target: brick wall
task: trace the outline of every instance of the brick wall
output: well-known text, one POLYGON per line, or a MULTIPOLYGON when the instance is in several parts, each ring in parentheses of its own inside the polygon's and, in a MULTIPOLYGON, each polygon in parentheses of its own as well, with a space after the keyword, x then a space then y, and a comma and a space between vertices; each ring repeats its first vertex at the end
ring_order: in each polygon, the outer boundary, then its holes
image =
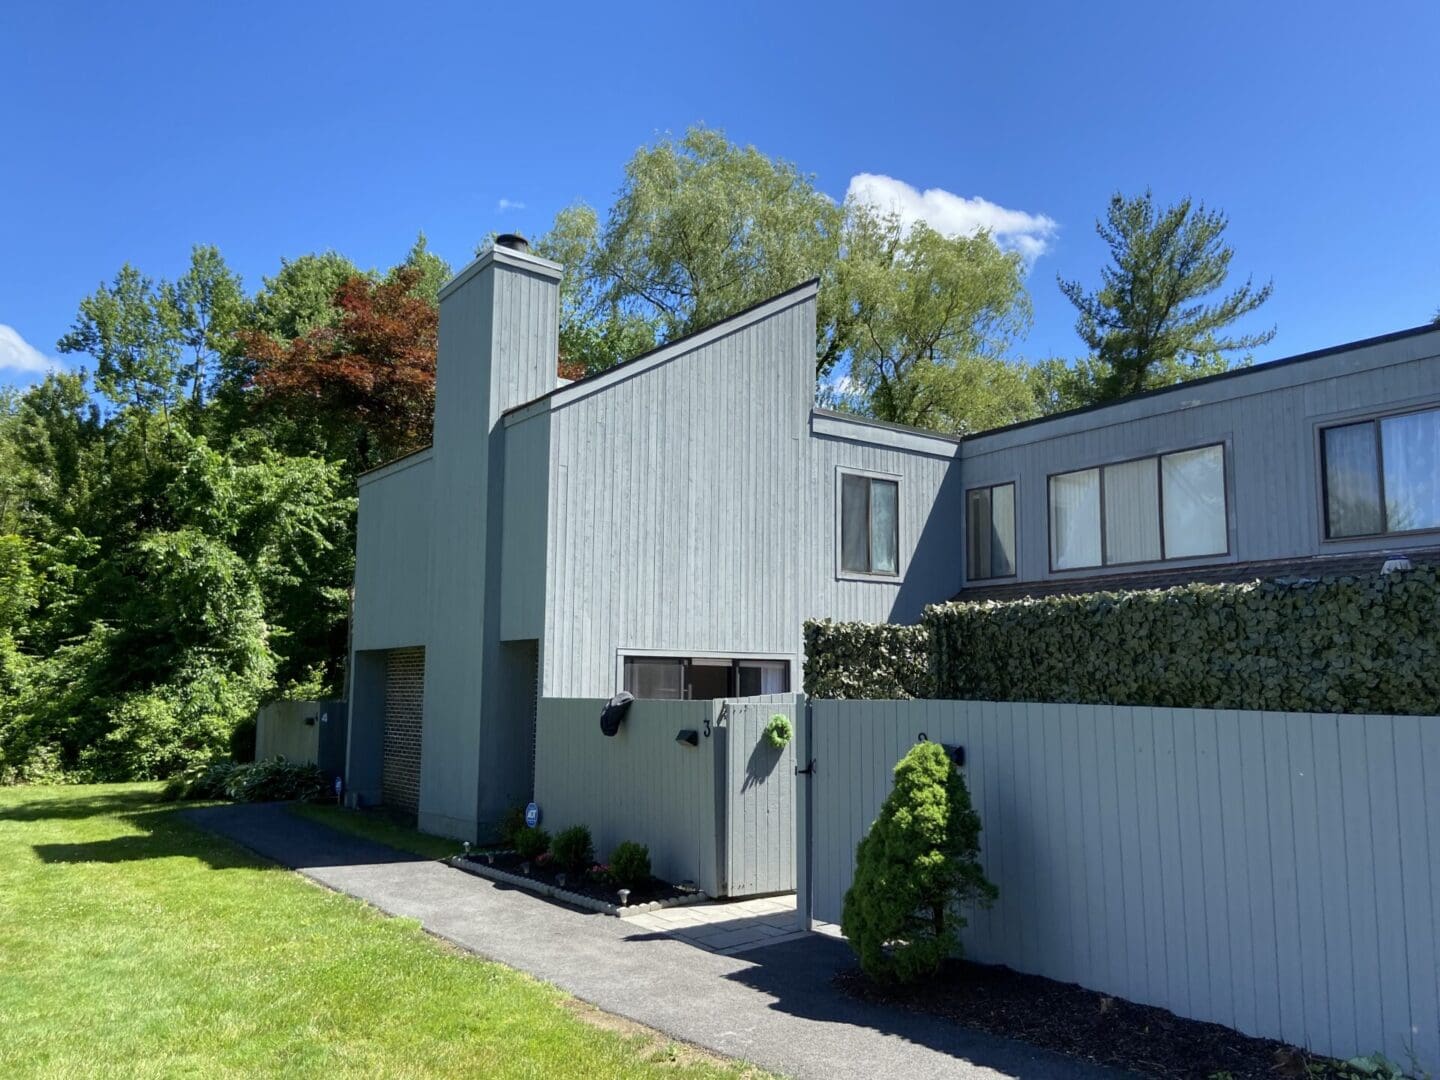
POLYGON ((417 814, 419 801, 425 653, 423 648, 389 650, 386 657, 386 680, 382 780, 382 800, 385 805, 417 814))

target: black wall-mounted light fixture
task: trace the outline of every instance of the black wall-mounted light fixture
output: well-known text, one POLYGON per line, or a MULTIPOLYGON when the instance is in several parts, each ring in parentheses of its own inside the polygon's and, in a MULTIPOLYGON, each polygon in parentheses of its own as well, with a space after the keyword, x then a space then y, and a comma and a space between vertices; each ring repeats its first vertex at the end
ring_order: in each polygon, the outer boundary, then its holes
POLYGON ((691 729, 682 729, 677 733, 676 742, 686 746, 695 747, 699 745, 699 735, 697 730, 691 729))

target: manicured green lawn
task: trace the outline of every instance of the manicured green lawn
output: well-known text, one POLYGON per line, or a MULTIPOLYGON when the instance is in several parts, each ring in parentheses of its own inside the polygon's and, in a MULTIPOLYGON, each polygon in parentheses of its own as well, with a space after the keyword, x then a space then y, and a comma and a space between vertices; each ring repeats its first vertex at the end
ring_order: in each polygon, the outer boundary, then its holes
POLYGON ((561 992, 504 967, 462 954, 425 935, 413 921, 388 918, 349 898, 329 892, 176 819, 173 806, 157 803, 157 785, 0 789, 0 1076, 573 1076, 734 1076, 738 1068, 668 1046, 653 1034, 617 1033, 561 992))

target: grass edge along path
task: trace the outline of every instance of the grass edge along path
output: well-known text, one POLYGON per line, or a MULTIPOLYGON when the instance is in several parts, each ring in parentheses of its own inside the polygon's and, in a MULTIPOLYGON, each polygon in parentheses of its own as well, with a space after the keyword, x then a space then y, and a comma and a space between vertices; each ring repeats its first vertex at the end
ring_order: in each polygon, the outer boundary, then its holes
POLYGON ((758 1073, 668 1042, 659 1034, 603 1014, 520 972, 470 956, 425 933, 414 920, 391 918, 355 899, 324 889, 175 817, 175 805, 158 802, 159 785, 0 788, 0 969, 0 1076, 96 1076, 245 1075, 725 1077, 758 1073))

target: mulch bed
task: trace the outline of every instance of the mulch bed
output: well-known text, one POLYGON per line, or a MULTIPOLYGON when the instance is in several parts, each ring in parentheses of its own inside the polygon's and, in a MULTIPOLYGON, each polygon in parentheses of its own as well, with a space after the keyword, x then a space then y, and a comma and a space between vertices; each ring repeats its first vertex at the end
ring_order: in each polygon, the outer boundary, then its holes
MULTIPOLYGON (((523 859, 512 850, 473 853, 466 857, 469 861, 482 866, 489 865, 515 875, 522 876, 609 904, 619 904, 618 887, 612 883, 592 880, 588 875, 565 874, 566 880, 562 886, 557 879, 562 872, 553 862, 541 863, 531 862, 529 875, 522 874, 523 859)), ((641 888, 632 889, 628 899, 629 906, 659 901, 670 901, 695 895, 695 890, 682 888, 652 877, 649 884, 641 888)))
POLYGON ((966 1027, 1016 1039, 1093 1063, 1165 1078, 1208 1078, 1220 1073, 1236 1079, 1336 1076, 1339 1063, 1278 1041, 1251 1037, 1217 1024, 1184 1019, 1162 1008, 1141 1005, 1079 987, 1005 968, 952 959, 934 979, 910 986, 887 986, 872 981, 857 968, 837 974, 835 984, 853 997, 944 1017, 966 1027))

